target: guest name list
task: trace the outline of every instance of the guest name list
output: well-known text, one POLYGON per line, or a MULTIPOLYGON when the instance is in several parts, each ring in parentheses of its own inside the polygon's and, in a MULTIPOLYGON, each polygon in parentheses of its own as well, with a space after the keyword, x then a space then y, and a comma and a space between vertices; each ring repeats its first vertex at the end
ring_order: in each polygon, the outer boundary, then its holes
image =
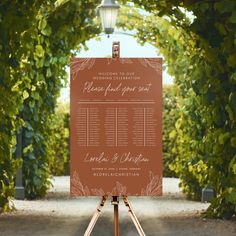
POLYGON ((71 60, 71 191, 72 195, 155 195, 160 195, 162 191, 161 183, 162 179, 162 130, 161 126, 162 112, 162 82, 161 59, 157 58, 126 58, 122 59, 94 58, 75 59, 71 60))

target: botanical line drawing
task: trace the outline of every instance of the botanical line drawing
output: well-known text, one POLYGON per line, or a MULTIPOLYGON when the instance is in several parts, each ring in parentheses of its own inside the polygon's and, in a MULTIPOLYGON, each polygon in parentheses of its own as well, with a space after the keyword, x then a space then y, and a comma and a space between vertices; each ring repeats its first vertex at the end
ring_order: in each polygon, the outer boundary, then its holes
MULTIPOLYGON (((96 59, 97 58, 73 58, 71 62, 71 67, 70 65, 71 71, 71 75, 74 81, 75 78, 76 80, 77 74, 78 72, 86 69, 89 70, 94 66, 96 59)), ((152 68, 157 72, 161 74, 162 72, 162 63, 161 63, 159 58, 138 58, 139 62, 145 67, 150 67, 152 68)), ((118 61, 122 64, 131 64, 133 63, 132 58, 107 58, 107 64, 109 65, 116 61, 118 61)))
MULTIPOLYGON (((93 188, 89 190, 88 186, 84 186, 81 181, 79 175, 76 170, 75 172, 74 170, 72 181, 71 179, 71 189, 72 195, 77 196, 102 196, 106 195, 111 196, 127 196, 134 195, 132 196, 137 196, 140 194, 131 194, 127 192, 127 187, 119 182, 117 180, 115 184, 115 185, 110 192, 106 192, 101 188, 93 188)), ((148 183, 146 188, 142 188, 141 192, 141 196, 156 196, 161 195, 162 191, 162 177, 158 175, 154 175, 150 170, 149 175, 149 183, 148 183)))
POLYGON ((83 186, 82 182, 81 182, 78 174, 76 171, 73 173, 73 177, 71 183, 71 191, 73 195, 78 196, 89 196, 90 194, 89 188, 87 186, 83 186))
POLYGON ((158 175, 154 175, 150 170, 149 175, 149 177, 150 181, 147 186, 146 188, 142 188, 141 193, 142 196, 156 196, 161 195, 162 191, 162 177, 158 175))
POLYGON ((74 171, 72 180, 71 181, 71 189, 72 195, 77 196, 92 196, 90 195, 98 196, 102 196, 106 195, 113 196, 123 196, 128 195, 127 191, 126 186, 122 185, 121 183, 117 181, 111 192, 106 192, 106 194, 102 188, 95 188, 91 189, 91 192, 88 187, 89 186, 84 186, 81 181, 78 173, 76 172, 78 171, 74 171))
POLYGON ((122 64, 132 64, 133 62, 131 58, 106 58, 108 59, 107 62, 108 65, 112 64, 112 62, 118 61, 122 64))
POLYGON ((161 73, 162 73, 162 64, 159 58, 139 58, 139 61, 143 66, 148 67, 152 67, 156 72, 161 73))
POLYGON ((92 68, 95 63, 96 58, 76 58, 72 59, 70 68, 71 70, 71 75, 73 79, 77 79, 76 78, 78 72, 86 69, 88 70, 92 68))

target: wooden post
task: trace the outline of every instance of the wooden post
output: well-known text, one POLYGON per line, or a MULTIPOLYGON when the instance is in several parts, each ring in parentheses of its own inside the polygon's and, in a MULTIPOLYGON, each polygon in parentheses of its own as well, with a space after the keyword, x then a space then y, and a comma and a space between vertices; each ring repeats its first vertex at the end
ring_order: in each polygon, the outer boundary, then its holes
MULTIPOLYGON (((21 200, 23 200, 25 197, 25 192, 24 194, 25 188, 24 190, 23 182, 22 167, 20 167, 17 171, 15 181, 15 198, 21 200)), ((22 158, 22 129, 20 129, 20 130, 17 134, 16 139, 17 137, 16 152, 16 157, 17 159, 22 158)))
POLYGON ((119 207, 118 209, 119 205, 119 198, 117 196, 113 196, 112 199, 112 205, 114 205, 114 236, 119 236, 119 212, 118 214, 119 207))

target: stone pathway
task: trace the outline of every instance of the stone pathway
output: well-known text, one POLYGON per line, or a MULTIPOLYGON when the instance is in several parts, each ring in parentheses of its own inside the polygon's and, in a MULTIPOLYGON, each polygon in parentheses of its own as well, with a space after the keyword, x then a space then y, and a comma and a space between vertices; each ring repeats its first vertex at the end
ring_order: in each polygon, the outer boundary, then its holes
MULTIPOLYGON (((56 177, 54 180, 54 186, 43 200, 25 201, 14 200, 15 207, 17 208, 17 212, 0 215, 0 235, 3 236, 30 236, 82 236, 88 224, 93 213, 99 202, 99 198, 95 197, 71 199, 69 196, 69 177, 56 177)), ((209 205, 198 202, 187 201, 184 196, 180 191, 178 187, 179 179, 165 178, 163 183, 164 193, 162 197, 153 198, 147 197, 130 197, 129 199, 142 226, 147 236, 202 236, 214 235, 215 236, 236 236, 236 221, 204 220, 199 217, 200 213, 206 209, 209 205)), ((113 235, 113 208, 110 204, 110 200, 108 200, 98 221, 91 236, 107 236, 113 235)), ((135 228, 128 215, 127 209, 121 200, 119 216, 120 218, 120 235, 129 236, 134 236, 138 235, 135 228)))

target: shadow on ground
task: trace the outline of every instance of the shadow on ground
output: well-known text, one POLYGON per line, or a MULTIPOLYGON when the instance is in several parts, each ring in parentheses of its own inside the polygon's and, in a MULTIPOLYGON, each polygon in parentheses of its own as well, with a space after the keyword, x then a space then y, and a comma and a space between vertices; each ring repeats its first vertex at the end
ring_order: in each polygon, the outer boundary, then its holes
MULTIPOLYGON (((69 177, 56 177, 54 181, 54 186, 45 198, 32 201, 13 200, 17 211, 12 213, 0 215, 0 236, 83 236, 92 215, 99 202, 99 197, 83 197, 76 199, 69 197, 69 177)), ((145 197, 130 197, 129 200, 147 236, 236 236, 236 221, 208 220, 204 220, 199 217, 200 213, 206 209, 209 205, 198 202, 187 201, 184 196, 180 191, 178 187, 179 179, 164 179, 164 196, 155 198, 145 197)), ((113 210, 111 205, 107 202, 102 210, 102 214, 97 223, 91 236, 113 236, 113 210)), ((127 209, 122 202, 119 208, 120 230, 120 236, 134 236, 138 235, 136 230, 131 220, 128 215, 127 209)))
MULTIPOLYGON (((91 218, 87 216, 73 217, 53 216, 53 212, 51 216, 35 216, 29 215, 5 214, 0 216, 0 236, 11 236, 15 235, 20 236, 44 236, 48 235, 53 236, 83 236, 90 219, 91 218)), ((219 236, 236 236, 236 222, 215 220, 204 220, 197 217, 187 217, 174 216, 161 218, 163 217, 139 219, 147 236, 174 236, 178 235, 185 236, 206 236, 210 235, 219 236)), ((109 236, 113 235, 113 219, 111 214, 104 213, 99 219, 91 236, 109 236)), ((129 236, 136 236, 138 235, 134 226, 128 216, 120 216, 120 235, 129 236)))

